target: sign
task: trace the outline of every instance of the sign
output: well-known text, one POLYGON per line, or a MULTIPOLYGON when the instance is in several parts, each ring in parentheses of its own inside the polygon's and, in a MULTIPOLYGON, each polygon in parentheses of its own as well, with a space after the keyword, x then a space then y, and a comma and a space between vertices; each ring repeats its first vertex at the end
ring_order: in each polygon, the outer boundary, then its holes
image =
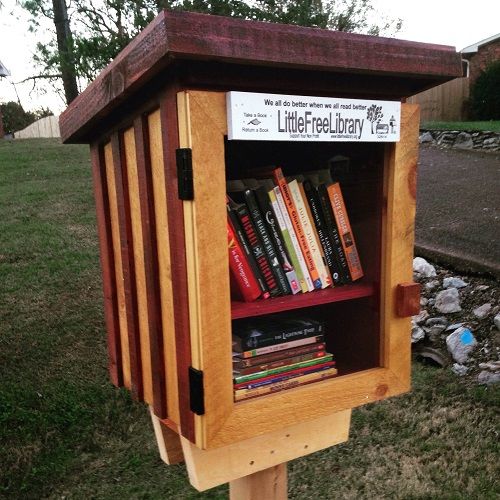
POLYGON ((398 142, 400 135, 400 125, 401 105, 400 101, 384 101, 318 97, 239 92, 227 92, 228 140, 293 141, 316 141, 329 142, 333 141, 366 142, 398 142))

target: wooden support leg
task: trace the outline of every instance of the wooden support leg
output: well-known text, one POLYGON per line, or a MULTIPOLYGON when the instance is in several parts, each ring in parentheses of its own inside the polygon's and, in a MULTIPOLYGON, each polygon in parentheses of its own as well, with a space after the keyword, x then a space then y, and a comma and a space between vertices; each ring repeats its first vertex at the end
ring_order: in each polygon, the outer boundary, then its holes
POLYGON ((288 498, 287 493, 287 464, 283 463, 275 466, 230 482, 230 500, 285 500, 288 498))
POLYGON ((152 407, 150 407, 150 413, 161 459, 169 465, 180 463, 184 461, 184 457, 179 435, 162 422, 155 414, 152 407))

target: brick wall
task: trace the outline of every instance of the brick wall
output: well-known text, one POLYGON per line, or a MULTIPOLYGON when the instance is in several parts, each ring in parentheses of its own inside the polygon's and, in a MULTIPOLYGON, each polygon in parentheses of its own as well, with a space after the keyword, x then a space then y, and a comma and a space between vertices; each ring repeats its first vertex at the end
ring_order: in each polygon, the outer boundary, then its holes
POLYGON ((500 38, 489 43, 479 47, 478 52, 470 57, 468 57, 469 61, 469 65, 470 85, 474 85, 473 84, 481 72, 491 63, 500 59, 500 38))

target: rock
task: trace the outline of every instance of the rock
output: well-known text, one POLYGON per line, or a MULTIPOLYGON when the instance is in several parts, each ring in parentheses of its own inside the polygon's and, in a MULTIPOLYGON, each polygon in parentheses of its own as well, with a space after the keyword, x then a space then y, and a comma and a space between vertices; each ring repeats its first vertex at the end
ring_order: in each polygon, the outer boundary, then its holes
POLYGON ((428 299, 424 297, 421 297, 420 300, 420 306, 424 307, 425 306, 427 305, 428 301, 428 299))
POLYGON ((472 137, 469 133, 465 132, 460 132, 457 136, 455 140, 454 147, 461 149, 472 149, 474 145, 472 138, 472 137))
POLYGON ((423 323, 428 317, 429 319, 429 313, 424 308, 419 314, 412 317, 412 320, 417 324, 423 323))
POLYGON ((432 342, 438 342, 440 338, 441 333, 445 330, 445 326, 443 325, 434 325, 430 327, 424 327, 424 330, 431 341, 432 342))
POLYGON ((463 326, 464 325, 463 321, 462 323, 457 323, 450 325, 446 328, 446 331, 453 331, 463 326))
POLYGON ((422 133, 419 138, 419 142, 422 144, 428 143, 432 143, 434 140, 432 135, 430 132, 426 131, 427 132, 422 133))
POLYGON ((418 342, 423 339, 425 338, 425 333, 423 329, 417 325, 412 326, 411 335, 411 342, 412 344, 418 342))
POLYGON ((500 360, 498 361, 493 361, 485 363, 480 363, 478 367, 484 370, 494 371, 492 372, 500 371, 500 360))
POLYGON ((468 286, 468 283, 464 282, 462 279, 455 277, 449 277, 443 279, 443 288, 447 289, 448 288, 458 288, 456 289, 462 288, 468 286))
POLYGON ((489 289, 491 287, 487 285, 480 285, 476 287, 476 290, 479 291, 485 291, 489 289))
POLYGON ((472 333, 469 329, 461 327, 446 337, 446 342, 448 350, 453 358, 458 363, 463 364, 467 362, 470 354, 474 349, 477 344, 477 342, 472 333))
POLYGON ((415 257, 413 261, 413 271, 422 277, 427 277, 425 278, 436 276, 436 271, 434 266, 433 266, 424 259, 420 257, 415 257))
POLYGON ((486 303, 481 306, 480 306, 473 310, 473 314, 479 319, 481 320, 486 318, 489 314, 490 313, 492 308, 492 304, 490 303, 486 303))
POLYGON ((500 313, 498 313, 494 318, 494 323, 497 329, 500 330, 500 313))
POLYGON ((439 292, 436 296, 434 305, 436 309, 440 312, 445 314, 457 312, 461 311, 459 294, 457 288, 450 288, 439 292))
POLYGON ((452 371, 456 374, 460 376, 462 376, 466 375, 469 370, 470 369, 466 366, 458 363, 454 363, 452 367, 452 371))
POLYGON ((423 345, 416 345, 414 351, 416 357, 426 361, 437 365, 443 367, 447 366, 449 363, 449 359, 446 353, 440 349, 423 345))
POLYGON ((500 381, 500 373, 493 373, 484 370, 479 373, 477 380, 479 384, 484 384, 488 385, 490 384, 499 383, 500 381))
POLYGON ((445 328, 448 324, 448 320, 444 317, 432 317, 427 319, 425 325, 431 327, 437 325, 443 325, 445 328))
POLYGON ((439 281, 435 280, 429 282, 424 285, 425 289, 429 291, 433 289, 434 288, 439 285, 439 281))

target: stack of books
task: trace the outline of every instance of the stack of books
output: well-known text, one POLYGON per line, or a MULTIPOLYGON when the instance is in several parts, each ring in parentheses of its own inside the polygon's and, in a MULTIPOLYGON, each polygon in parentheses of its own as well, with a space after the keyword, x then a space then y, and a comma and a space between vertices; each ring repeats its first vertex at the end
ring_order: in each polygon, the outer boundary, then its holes
POLYGON ((307 318, 290 318, 286 319, 268 316, 264 318, 252 318, 238 321, 233 328, 233 377, 235 402, 268 394, 333 377, 337 374, 332 354, 326 351, 324 339, 324 326, 322 322, 307 318))
POLYGON ((247 302, 276 296, 309 292, 348 283, 363 277, 363 271, 339 183, 331 181, 329 170, 321 170, 305 175, 285 178, 281 169, 277 167, 263 173, 257 178, 229 181, 227 186, 228 242, 232 294, 236 298, 247 302))

